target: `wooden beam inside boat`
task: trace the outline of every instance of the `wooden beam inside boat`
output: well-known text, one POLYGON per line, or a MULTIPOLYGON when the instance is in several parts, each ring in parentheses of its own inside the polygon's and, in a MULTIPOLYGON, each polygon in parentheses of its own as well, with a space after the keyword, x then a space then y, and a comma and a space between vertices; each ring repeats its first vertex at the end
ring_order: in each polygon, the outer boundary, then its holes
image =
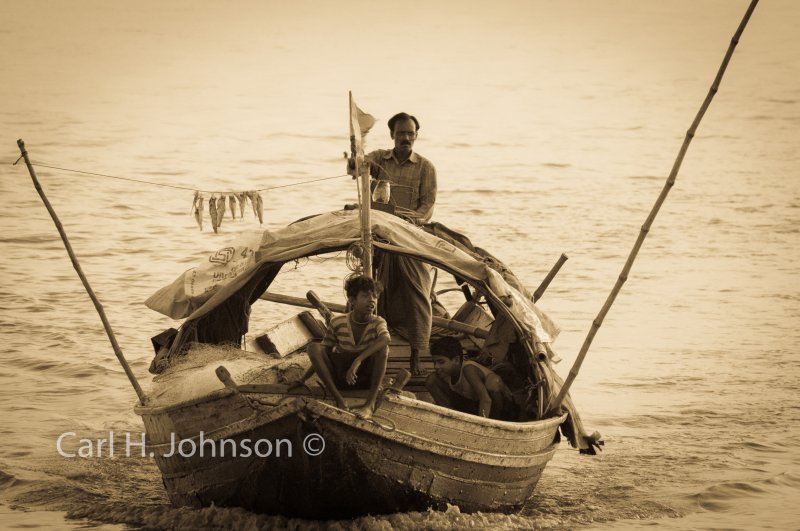
MULTIPOLYGON (((434 316, 432 319, 432 324, 452 331, 464 333, 478 338, 485 339, 488 337, 489 331, 484 329, 471 326, 461 322, 434 316)), ((260 298, 267 301, 290 305, 307 308, 313 308, 312 304, 303 298, 267 292, 265 292, 260 298)), ((323 303, 332 311, 338 313, 346 313, 346 309, 344 305, 327 302, 323 303)))

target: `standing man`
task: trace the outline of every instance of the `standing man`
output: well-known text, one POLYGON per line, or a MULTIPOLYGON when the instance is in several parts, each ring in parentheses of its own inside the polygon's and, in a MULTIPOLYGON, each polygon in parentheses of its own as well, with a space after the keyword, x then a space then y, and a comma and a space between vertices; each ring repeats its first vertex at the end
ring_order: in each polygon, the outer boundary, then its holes
MULTIPOLYGON (((412 151, 419 129, 419 121, 414 116, 401 112, 389 119, 388 124, 394 148, 372 151, 364 157, 370 164, 370 174, 374 179, 390 181, 391 185, 391 202, 397 209, 397 214, 410 219, 417 224, 425 223, 431 220, 437 191, 436 172, 432 162, 412 151)), ((432 320, 431 298, 432 280, 429 266, 415 259, 399 256, 382 255, 378 261, 378 277, 385 288, 379 302, 379 314, 385 317, 390 327, 408 340, 411 348, 410 368, 413 375, 420 375, 420 352, 428 352, 432 320)))
POLYGON ((416 117, 401 112, 389 119, 388 125, 394 145, 394 149, 381 149, 373 151, 365 156, 365 160, 370 163, 370 173, 375 180, 385 180, 391 182, 391 203, 401 210, 397 212, 413 219, 418 223, 425 223, 431 220, 437 191, 436 172, 432 162, 413 151, 413 146, 419 132, 419 123, 416 117))

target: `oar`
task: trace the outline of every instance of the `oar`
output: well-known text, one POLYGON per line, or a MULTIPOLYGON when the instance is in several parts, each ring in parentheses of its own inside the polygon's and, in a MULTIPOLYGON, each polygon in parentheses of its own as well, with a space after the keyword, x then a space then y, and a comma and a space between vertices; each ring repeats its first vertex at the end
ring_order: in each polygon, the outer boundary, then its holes
POLYGON ((43 190, 39 182, 25 147, 23 140, 19 139, 17 143, 29 172, 35 188, 54 222, 70 258, 73 266, 91 299, 98 313, 116 356, 134 389, 139 399, 140 404, 144 405, 146 401, 145 395, 123 354, 117 342, 112 329, 108 321, 102 305, 93 291, 80 265, 59 219, 43 190))
POLYGON ((239 393, 240 391, 237 384, 235 382, 229 372, 224 366, 220 365, 215 369, 215 373, 219 380, 228 388, 232 389, 234 392, 239 393))
MULTIPOLYGON (((432 325, 439 326, 454 331, 484 339, 488 337, 488 330, 472 326, 461 322, 434 316, 432 319, 432 325)), ((318 308, 315 302, 297 297, 280 294, 265 292, 260 298, 267 301, 307 308, 318 308)), ((321 301, 312 291, 311 294, 316 297, 316 301, 329 311, 340 313, 347 313, 345 305, 321 301)))
MULTIPOLYGON (((330 322, 333 317, 333 313, 331 311, 312 289, 307 292, 306 297, 310 304, 319 311, 325 321, 326 325, 330 325, 330 322)), ((290 390, 299 385, 304 385, 309 378, 315 374, 315 369, 311 364, 297 382, 295 382, 290 386, 290 390)))
POLYGON ((709 91, 686 135, 667 180, 650 213, 645 222, 622 270, 604 305, 595 319, 576 359, 567 377, 556 398, 549 408, 549 412, 558 412, 564 399, 577 375, 594 337, 627 278, 636 257, 653 222, 675 181, 684 157, 699 125, 714 96, 718 90, 721 80, 741 35, 751 16, 759 0, 752 0, 742 20, 733 37, 709 91))
POLYGON ((326 304, 323 302, 321 300, 313 290, 309 290, 306 296, 307 300, 312 304, 312 306, 318 310, 327 324, 329 325, 332 318, 333 318, 333 314, 326 304))

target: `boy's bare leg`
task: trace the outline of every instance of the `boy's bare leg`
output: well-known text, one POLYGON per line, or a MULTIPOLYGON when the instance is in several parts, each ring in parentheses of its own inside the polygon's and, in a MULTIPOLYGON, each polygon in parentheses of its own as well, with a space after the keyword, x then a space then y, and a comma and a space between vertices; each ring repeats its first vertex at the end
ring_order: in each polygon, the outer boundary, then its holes
POLYGON ((488 391, 491 398, 491 407, 488 418, 499 420, 503 420, 503 414, 506 407, 506 399, 504 394, 500 392, 496 391, 488 391))
POLYGON ((420 363, 420 353, 418 349, 412 347, 410 354, 410 371, 413 376, 418 376, 422 374, 420 363))
POLYGON ((311 343, 308 348, 308 354, 312 365, 325 386, 333 396, 337 406, 342 409, 347 409, 345 401, 335 384, 332 376, 333 368, 331 363, 327 355, 325 347, 318 343, 311 343))
POLYGON ((508 395, 508 391, 501 379, 496 375, 490 375, 486 380, 486 387, 492 402, 489 417, 490 418, 498 420, 511 420, 509 419, 504 419, 503 417, 508 405, 507 403, 510 399, 508 395))
POLYGON ((386 371, 388 360, 388 347, 385 347, 371 356, 374 357, 372 370, 370 391, 366 402, 360 407, 353 411, 354 413, 364 418, 368 418, 372 416, 379 391, 380 391, 380 386, 386 371))

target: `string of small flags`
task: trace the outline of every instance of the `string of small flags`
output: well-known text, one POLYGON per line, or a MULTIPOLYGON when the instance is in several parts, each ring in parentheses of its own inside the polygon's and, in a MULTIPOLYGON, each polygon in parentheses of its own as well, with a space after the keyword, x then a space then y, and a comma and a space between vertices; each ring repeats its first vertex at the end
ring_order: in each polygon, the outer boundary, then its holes
MULTIPOLYGON (((231 219, 236 219, 237 205, 240 219, 244 217, 248 200, 251 204, 254 216, 258 217, 259 223, 263 225, 264 209, 263 200, 259 192, 255 191, 242 191, 244 192, 212 193, 208 201, 208 212, 213 230, 217 233, 226 213, 226 209, 230 211, 231 219)), ((200 191, 195 191, 192 207, 192 214, 202 232, 203 225, 205 194, 200 191)))

